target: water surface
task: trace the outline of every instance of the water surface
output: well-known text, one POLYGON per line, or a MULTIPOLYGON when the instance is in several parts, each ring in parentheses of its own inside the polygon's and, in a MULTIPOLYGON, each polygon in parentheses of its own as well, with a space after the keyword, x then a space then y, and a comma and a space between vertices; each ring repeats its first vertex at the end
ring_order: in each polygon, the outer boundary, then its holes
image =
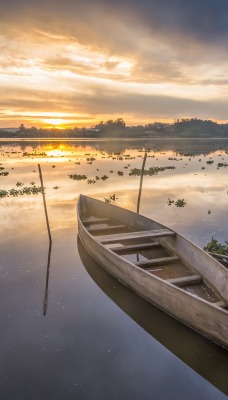
POLYGON ((98 141, 2 141, 0 150, 2 171, 10 172, 7 176, 0 176, 0 190, 20 189, 33 183, 40 185, 37 164, 41 163, 53 241, 49 267, 47 271, 49 246, 41 194, 0 198, 0 245, 1 255, 0 268, 1 352, 0 371, 1 399, 112 399, 121 398, 144 399, 225 399, 228 392, 227 376, 227 353, 139 298, 108 275, 87 255, 77 239, 76 202, 80 192, 104 200, 115 194, 116 204, 132 210, 136 209, 140 177, 128 176, 132 168, 141 168, 145 149, 148 155, 145 168, 175 166, 156 175, 144 177, 140 212, 176 230, 202 247, 213 237, 222 242, 228 238, 227 210, 228 194, 227 175, 228 167, 217 165, 228 163, 228 140, 173 140, 169 141, 157 140, 98 141), (185 208, 167 205, 169 200, 185 199, 185 208), (68 177, 75 174, 87 175, 87 179, 78 181, 68 177), (109 178, 104 180, 100 178, 105 175, 109 178), (18 182, 25 185, 17 186, 18 182))

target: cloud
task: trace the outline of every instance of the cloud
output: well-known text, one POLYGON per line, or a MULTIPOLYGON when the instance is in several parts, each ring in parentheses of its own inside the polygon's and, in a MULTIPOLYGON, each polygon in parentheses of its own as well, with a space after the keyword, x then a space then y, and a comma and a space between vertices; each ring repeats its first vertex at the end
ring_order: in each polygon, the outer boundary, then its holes
POLYGON ((172 119, 185 116, 193 116, 201 118, 206 118, 210 116, 215 119, 222 120, 227 118, 227 100, 222 100, 217 98, 206 101, 175 97, 171 95, 163 95, 143 94, 135 92, 124 93, 122 90, 111 90, 107 87, 96 85, 90 88, 90 93, 76 92, 67 93, 57 92, 51 94, 49 91, 17 90, 16 95, 13 88, 5 100, 0 92, 0 107, 1 113, 0 120, 6 120, 7 118, 12 120, 32 120, 34 125, 42 119, 48 120, 47 112, 63 113, 62 119, 71 120, 71 122, 76 124, 83 116, 83 120, 90 122, 95 121, 97 116, 102 116, 107 119, 112 115, 123 116, 130 125, 134 119, 140 118, 145 121, 157 119, 172 119), (9 115, 6 109, 11 110, 9 115), (67 115, 63 114, 67 109, 67 115))
POLYGON ((223 108, 227 98, 228 47, 228 3, 224 0, 195 0, 190 2, 185 0, 164 0, 160 3, 156 0, 131 0, 110 2, 112 0, 86 0, 46 1, 10 0, 0 5, 0 33, 1 37, 0 52, 0 82, 5 94, 5 101, 0 101, 0 107, 17 109, 62 110, 72 111, 75 106, 81 112, 106 114, 114 112, 133 113, 148 115, 148 103, 158 115, 179 115, 180 109, 185 115, 211 113, 208 117, 220 119, 225 114, 223 108), (18 97, 18 92, 23 93, 23 97, 18 97))
POLYGON ((114 2, 101 0, 95 2, 91 0, 78 0, 74 2, 70 0, 62 1, 58 0, 45 2, 41 0, 39 3, 26 0, 20 1, 20 6, 16 0, 1 4, 1 19, 9 25, 9 20, 15 26, 39 30, 49 33, 49 37, 61 37, 66 35, 77 40, 84 45, 90 45, 111 53, 123 54, 123 52, 132 53, 142 46, 144 39, 152 39, 167 45, 173 49, 174 54, 177 53, 184 58, 189 55, 190 59, 196 53, 200 55, 200 49, 206 49, 209 53, 203 55, 207 57, 211 54, 210 49, 218 52, 227 47, 228 31, 228 24, 226 16, 228 11, 228 5, 226 0, 197 0, 191 2, 184 0, 164 0, 160 3, 156 0, 143 0, 139 2, 135 0, 123 2, 119 0, 114 2))

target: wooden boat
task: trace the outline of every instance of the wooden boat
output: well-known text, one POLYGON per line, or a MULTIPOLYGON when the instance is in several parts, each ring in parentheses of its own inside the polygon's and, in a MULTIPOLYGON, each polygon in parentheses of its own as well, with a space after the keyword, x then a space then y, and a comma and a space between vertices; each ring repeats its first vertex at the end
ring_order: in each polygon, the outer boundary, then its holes
POLYGON ((78 236, 77 244, 80 258, 86 270, 95 283, 114 303, 151 336, 197 373, 203 377, 225 394, 228 395, 227 368, 227 351, 223 348, 208 340, 208 339, 189 328, 139 296, 133 291, 118 281, 93 259, 87 251, 78 236))
POLYGON ((150 302, 188 326, 224 347, 228 348, 228 270, 216 260, 207 253, 182 236, 160 224, 143 216, 116 206, 86 196, 80 195, 78 202, 78 232, 83 245, 92 257, 112 275, 150 302))

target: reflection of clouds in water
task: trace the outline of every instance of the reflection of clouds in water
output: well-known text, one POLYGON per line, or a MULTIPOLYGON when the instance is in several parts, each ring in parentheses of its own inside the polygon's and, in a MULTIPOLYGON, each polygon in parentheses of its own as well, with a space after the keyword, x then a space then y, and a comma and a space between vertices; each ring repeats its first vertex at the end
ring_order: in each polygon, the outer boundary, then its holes
MULTIPOLYGON (((182 147, 182 152, 189 153, 189 141, 175 141, 168 145, 165 141, 108 142, 102 141, 90 143, 59 143, 51 143, 19 146, 11 145, 1 147, 5 152, 4 167, 14 166, 7 177, 1 178, 1 182, 6 190, 16 186, 16 182, 21 182, 28 186, 32 180, 39 186, 39 178, 37 170, 37 162, 41 163, 44 182, 46 189, 46 197, 50 221, 53 230, 75 223, 76 217, 75 207, 77 198, 80 193, 93 196, 102 200, 115 192, 118 198, 116 204, 135 211, 139 185, 139 177, 130 177, 129 173, 132 168, 141 168, 143 154, 140 149, 151 147, 152 151, 148 153, 146 167, 174 165, 176 170, 167 170, 151 177, 144 176, 141 204, 141 212, 164 223, 177 226, 192 225, 205 218, 204 225, 210 230, 209 218, 206 214, 207 209, 212 209, 210 221, 218 221, 223 224, 219 215, 223 214, 227 202, 226 183, 226 168, 217 169, 216 164, 223 159, 227 160, 227 155, 222 151, 215 151, 217 142, 212 141, 211 145, 203 143, 205 151, 212 151, 210 155, 215 161, 213 165, 206 165, 207 158, 200 155, 193 157, 189 155, 181 156, 176 154, 177 147, 182 147), (95 184, 90 185, 86 181, 76 181, 69 179, 68 174, 86 174, 89 179, 93 179, 97 176, 108 175, 107 181, 97 180, 95 184), (169 197, 175 199, 184 197, 188 204, 184 209, 178 210, 173 206, 167 207, 167 201, 169 197), (32 154, 34 149, 37 154, 49 153, 49 157, 18 157, 17 151, 23 151, 32 154), (128 154, 136 158, 132 160, 117 160, 118 155, 113 152, 128 154), (92 165, 88 164, 87 158, 92 156, 96 159, 92 165), (108 156, 106 149, 111 153, 112 148, 114 159, 108 156), (123 177, 118 176, 117 171, 123 171, 123 177), (57 162, 51 155, 59 155, 57 162), (10 156, 6 151, 15 151, 10 156), (181 161, 170 160, 168 158, 176 158, 181 161), (201 170, 202 166, 206 166, 206 170, 201 170), (80 161, 80 166, 74 163, 80 161), (168 150, 164 155, 164 149, 168 150), (167 149, 170 145, 172 150, 167 149), (57 190, 53 189, 57 185, 57 190)), ((14 229, 24 228, 39 231, 45 230, 45 225, 41 195, 30 197, 26 196, 13 198, 1 199, 2 219, 2 226, 5 236, 14 229)), ((200 146, 203 151, 202 140, 200 146)))
MULTIPOLYGON (((102 153, 96 150, 99 155, 92 165, 87 165, 84 153, 80 165, 75 165, 77 156, 62 158, 60 163, 53 168, 53 158, 25 159, 7 158, 15 169, 0 183, 12 188, 18 180, 27 184, 32 181, 39 182, 36 163, 41 162, 53 241, 51 260, 47 317, 42 316, 48 246, 46 223, 41 195, 0 199, 1 213, 0 235, 2 246, 0 277, 1 309, 1 341, 2 345, 1 362, 6 376, 10 376, 10 382, 5 380, 1 387, 1 392, 16 400, 18 392, 25 400, 32 398, 44 398, 49 394, 56 399, 65 398, 68 392, 89 399, 96 395, 98 399, 105 397, 118 398, 125 392, 133 399, 156 397, 177 399, 180 392, 182 397, 217 399, 223 400, 224 396, 211 386, 159 344, 129 318, 110 300, 106 297, 87 274, 79 258, 76 240, 77 229, 76 216, 76 202, 80 192, 102 200, 115 192, 118 198, 114 204, 135 211, 139 186, 139 177, 128 177, 129 170, 122 168, 127 164, 141 168, 142 158, 120 161, 102 158, 102 153), (99 180, 95 185, 70 180, 67 175, 74 173, 88 174, 88 178, 106 173, 110 178, 104 182, 99 180), (124 170, 124 177, 117 177, 117 170, 124 170), (114 174, 108 173, 112 167, 114 174), (61 186, 57 191, 53 186, 61 186)), ((216 236, 223 228, 223 240, 228 234, 224 216, 226 212, 226 193, 222 197, 225 170, 215 171, 210 166, 207 178, 202 175, 195 176, 191 171, 193 166, 199 170, 201 166, 196 157, 186 171, 177 161, 175 170, 144 178, 140 212, 173 228, 189 237, 196 243, 202 245, 209 241, 203 238, 216 230, 216 236), (185 198, 188 205, 184 208, 168 207, 167 198, 185 198), (206 208, 212 209, 212 214, 208 216, 206 208)), ((156 155, 157 161, 151 157, 146 165, 172 165, 174 161, 168 161, 168 155, 156 155)), ((95 152, 93 147, 87 146, 83 153, 95 152)), ((115 151, 122 148, 115 143, 115 151)), ((132 152, 128 143, 128 154, 132 152)))

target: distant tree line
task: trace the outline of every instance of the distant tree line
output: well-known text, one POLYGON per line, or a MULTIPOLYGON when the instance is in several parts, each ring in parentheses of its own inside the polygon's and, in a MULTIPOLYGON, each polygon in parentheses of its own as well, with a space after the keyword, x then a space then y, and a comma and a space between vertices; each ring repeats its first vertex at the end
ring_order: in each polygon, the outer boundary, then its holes
POLYGON ((192 136, 209 137, 216 136, 223 137, 227 137, 228 133, 228 124, 219 124, 210 120, 203 120, 195 118, 186 118, 179 120, 178 118, 174 123, 174 130, 177 134, 180 133, 184 135, 185 136, 194 137, 192 136))
POLYGON ((154 137, 200 137, 204 138, 217 137, 223 138, 228 137, 228 123, 224 124, 219 124, 210 120, 203 120, 195 118, 189 118, 177 119, 171 124, 158 122, 135 126, 127 126, 123 118, 118 118, 115 120, 110 119, 105 122, 103 121, 89 128, 84 127, 82 128, 77 127, 58 130, 54 128, 49 129, 39 128, 33 126, 29 128, 25 127, 23 123, 15 131, 0 130, 0 138, 55 138, 59 137, 68 138, 77 138, 122 137, 136 138, 141 137, 147 138, 154 137))

